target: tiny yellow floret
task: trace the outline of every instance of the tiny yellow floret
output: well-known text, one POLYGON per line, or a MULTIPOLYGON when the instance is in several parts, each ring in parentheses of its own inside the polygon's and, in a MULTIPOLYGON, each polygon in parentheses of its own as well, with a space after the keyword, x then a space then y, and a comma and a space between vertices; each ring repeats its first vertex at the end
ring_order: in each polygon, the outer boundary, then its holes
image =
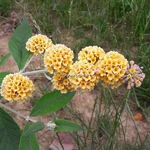
POLYGON ((121 54, 115 51, 111 51, 107 53, 106 53, 101 61, 98 61, 96 65, 98 66, 100 75, 103 82, 103 84, 105 87, 109 85, 110 85, 111 88, 116 88, 122 84, 121 80, 124 75, 126 71, 128 66, 128 62, 126 58, 121 54))
POLYGON ((52 79, 52 84, 55 89, 60 90, 61 93, 67 93, 68 89, 70 91, 74 91, 74 87, 72 83, 68 80, 68 75, 66 73, 56 72, 55 72, 52 79))
POLYGON ((51 38, 50 40, 46 35, 36 34, 38 35, 35 35, 28 39, 28 41, 26 43, 26 48, 29 52, 30 51, 36 55, 44 53, 47 48, 53 45, 52 40, 51 42, 51 38))
POLYGON ((70 68, 70 65, 72 65, 74 56, 73 51, 69 48, 62 44, 58 44, 54 45, 48 48, 44 54, 44 65, 47 70, 52 74, 55 72, 61 72, 65 73, 69 72, 70 68))
POLYGON ((100 60, 104 57, 105 53, 104 51, 101 47, 95 46, 89 46, 84 48, 79 52, 78 56, 78 60, 85 61, 89 62, 87 63, 92 63, 93 64, 98 63, 96 62, 100 60))
POLYGON ((85 61, 79 60, 81 61, 76 61, 72 66, 71 64, 70 71, 68 74, 68 77, 69 81, 73 84, 75 89, 77 90, 90 91, 94 89, 95 85, 99 82, 99 78, 100 76, 97 70, 97 67, 93 64, 86 61, 85 61))
POLYGON ((22 76, 20 73, 16 73, 14 74, 10 74, 8 75, 3 79, 1 87, 1 91, 0 92, 3 97, 9 101, 17 101, 22 102, 26 101, 29 97, 31 97, 34 90, 34 85, 32 81, 27 77, 22 76))

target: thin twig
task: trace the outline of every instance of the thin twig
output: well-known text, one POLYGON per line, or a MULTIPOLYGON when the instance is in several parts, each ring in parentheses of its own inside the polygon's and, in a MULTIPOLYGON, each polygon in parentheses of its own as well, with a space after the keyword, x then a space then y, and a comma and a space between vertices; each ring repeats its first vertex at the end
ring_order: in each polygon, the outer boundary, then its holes
POLYGON ((34 54, 26 64, 25 67, 19 72, 22 73, 24 71, 33 59, 34 58, 34 54))
POLYGON ((56 134, 58 138, 58 140, 63 150, 65 150, 60 138, 58 132, 56 132, 56 134))
POLYGON ((47 72, 46 68, 45 70, 39 70, 28 72, 20 73, 23 75, 29 75, 41 73, 46 73, 47 72))
POLYGON ((1 103, 0 102, 0 106, 6 109, 15 114, 16 114, 25 119, 28 121, 29 120, 35 123, 36 122, 38 121, 33 119, 32 119, 28 116, 26 116, 22 114, 21 113, 16 111, 5 105, 1 103))

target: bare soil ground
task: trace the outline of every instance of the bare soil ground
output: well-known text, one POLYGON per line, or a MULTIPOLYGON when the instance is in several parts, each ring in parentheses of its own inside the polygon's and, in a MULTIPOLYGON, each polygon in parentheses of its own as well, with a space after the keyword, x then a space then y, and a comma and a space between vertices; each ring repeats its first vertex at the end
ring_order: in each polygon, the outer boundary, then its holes
MULTIPOLYGON (((95 98, 97 93, 93 91, 91 92, 87 92, 83 93, 77 92, 75 96, 71 102, 73 106, 75 111, 81 114, 85 120, 86 124, 87 123, 91 116, 93 108, 95 98)), ((3 22, 0 27, 0 57, 1 57, 8 53, 8 42, 12 34, 13 28, 12 29, 10 28, 11 24, 8 23, 10 22, 6 22, 6 24, 3 22), (7 30, 9 29, 11 29, 11 30, 7 30)), ((124 128, 126 128, 126 139, 130 141, 132 141, 137 135, 136 128, 131 116, 126 112, 122 115, 122 116, 121 120, 124 121, 124 128), (128 121, 126 123, 125 119, 126 120, 128 121)), ((55 150, 54 146, 50 144, 52 143, 54 139, 52 136, 51 132, 45 128, 45 129, 37 134, 37 137, 40 144, 40 150, 48 150, 50 146, 51 145, 51 148, 55 150)), ((28 101, 24 103, 17 103, 15 102, 11 103, 6 100, 2 99, 2 101, 1 102, 14 109, 15 110, 20 112, 25 115, 29 115, 31 108, 32 110, 32 105, 31 101, 28 101)), ((135 121, 137 125, 138 130, 142 140, 144 140, 144 139, 148 132, 150 132, 150 124, 148 121, 144 120, 137 120, 139 121, 135 121)), ((0 72, 8 72, 6 71, 13 72, 17 72, 18 70, 16 65, 12 57, 10 57, 6 63, 2 66, 0 68, 0 72)), ((21 129, 23 129, 26 122, 27 121, 23 119, 16 115, 12 114, 14 119, 19 125, 21 129)), ((52 115, 45 115, 43 116, 33 118, 39 120, 40 120, 46 123, 52 119, 52 115)), ((32 65, 38 69, 42 65, 42 61, 41 59, 37 57, 38 58, 34 59, 32 65), (37 64, 37 61, 39 65, 34 65, 37 64)), ((39 93, 41 92, 37 89, 35 93, 39 93)), ((73 146, 71 146, 69 150, 73 150, 73 146)), ((55 141, 53 144, 57 144, 59 143, 55 141)), ((45 84, 48 81, 44 80, 45 84)), ((150 116, 149 119, 150 121, 150 116)))

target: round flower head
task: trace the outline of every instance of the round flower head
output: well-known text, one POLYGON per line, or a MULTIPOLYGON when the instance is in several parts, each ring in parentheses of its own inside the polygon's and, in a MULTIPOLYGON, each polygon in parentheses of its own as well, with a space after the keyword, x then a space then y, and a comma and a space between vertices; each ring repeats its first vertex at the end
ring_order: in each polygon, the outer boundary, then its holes
POLYGON ((116 88, 122 84, 122 78, 124 75, 126 71, 128 66, 128 62, 126 58, 125 60, 125 57, 117 52, 113 51, 109 51, 111 52, 106 53, 103 59, 97 63, 97 65, 99 68, 101 79, 103 80, 103 85, 106 86, 111 85, 111 88, 116 88))
POLYGON ((38 55, 40 52, 40 54, 44 53, 47 48, 53 45, 52 40, 51 42, 51 38, 50 40, 46 35, 37 34, 39 35, 32 36, 31 39, 30 37, 26 43, 26 48, 29 52, 30 51, 36 55, 38 55))
POLYGON ((62 44, 57 44, 55 45, 54 45, 48 48, 44 54, 44 65, 47 70, 52 74, 54 73, 54 71, 62 72, 67 73, 69 71, 70 67, 70 66, 73 62, 74 55, 72 50, 64 45, 62 44))
POLYGON ((32 81, 27 77, 25 77, 18 73, 14 73, 16 74, 10 74, 5 77, 2 82, 1 89, 1 95, 6 99, 10 101, 18 101, 23 102, 28 99, 28 98, 32 96, 32 92, 34 91, 34 85, 32 81))
POLYGON ((73 85, 68 79, 68 75, 65 73, 55 72, 52 79, 52 84, 54 88, 61 91, 61 93, 67 93, 68 90, 73 91, 74 89, 73 85))
POLYGON ((75 89, 80 89, 84 91, 89 91, 93 90, 96 83, 98 83, 100 75, 99 77, 97 70, 97 69, 94 64, 89 63, 86 61, 76 61, 72 66, 71 64, 70 70, 68 74, 68 78, 71 83, 73 84, 75 89))
POLYGON ((143 74, 141 68, 136 64, 134 64, 134 61, 130 61, 130 63, 127 69, 127 71, 123 79, 123 82, 128 82, 128 84, 127 89, 131 89, 131 87, 133 87, 135 85, 137 87, 141 86, 143 79, 144 81, 145 76, 144 72, 143 74))
POLYGON ((95 64, 95 63, 103 58, 105 54, 104 50, 102 48, 95 46, 89 46, 84 48, 79 52, 78 56, 78 60, 86 61, 90 63, 95 64))

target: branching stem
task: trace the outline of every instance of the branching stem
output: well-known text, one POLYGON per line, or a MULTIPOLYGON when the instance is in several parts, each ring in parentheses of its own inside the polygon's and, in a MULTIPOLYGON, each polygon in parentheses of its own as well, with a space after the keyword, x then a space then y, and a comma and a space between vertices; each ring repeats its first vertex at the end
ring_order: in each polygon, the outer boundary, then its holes
POLYGON ((36 74, 41 73, 46 73, 47 72, 46 68, 45 70, 39 70, 28 72, 20 73, 25 76, 28 75, 36 74))
POLYGON ((38 121, 33 119, 32 119, 28 116, 26 116, 22 114, 21 113, 16 111, 5 105, 1 103, 0 102, 0 106, 6 109, 15 114, 16 114, 25 119, 28 121, 31 121, 35 123, 36 122, 38 121))

